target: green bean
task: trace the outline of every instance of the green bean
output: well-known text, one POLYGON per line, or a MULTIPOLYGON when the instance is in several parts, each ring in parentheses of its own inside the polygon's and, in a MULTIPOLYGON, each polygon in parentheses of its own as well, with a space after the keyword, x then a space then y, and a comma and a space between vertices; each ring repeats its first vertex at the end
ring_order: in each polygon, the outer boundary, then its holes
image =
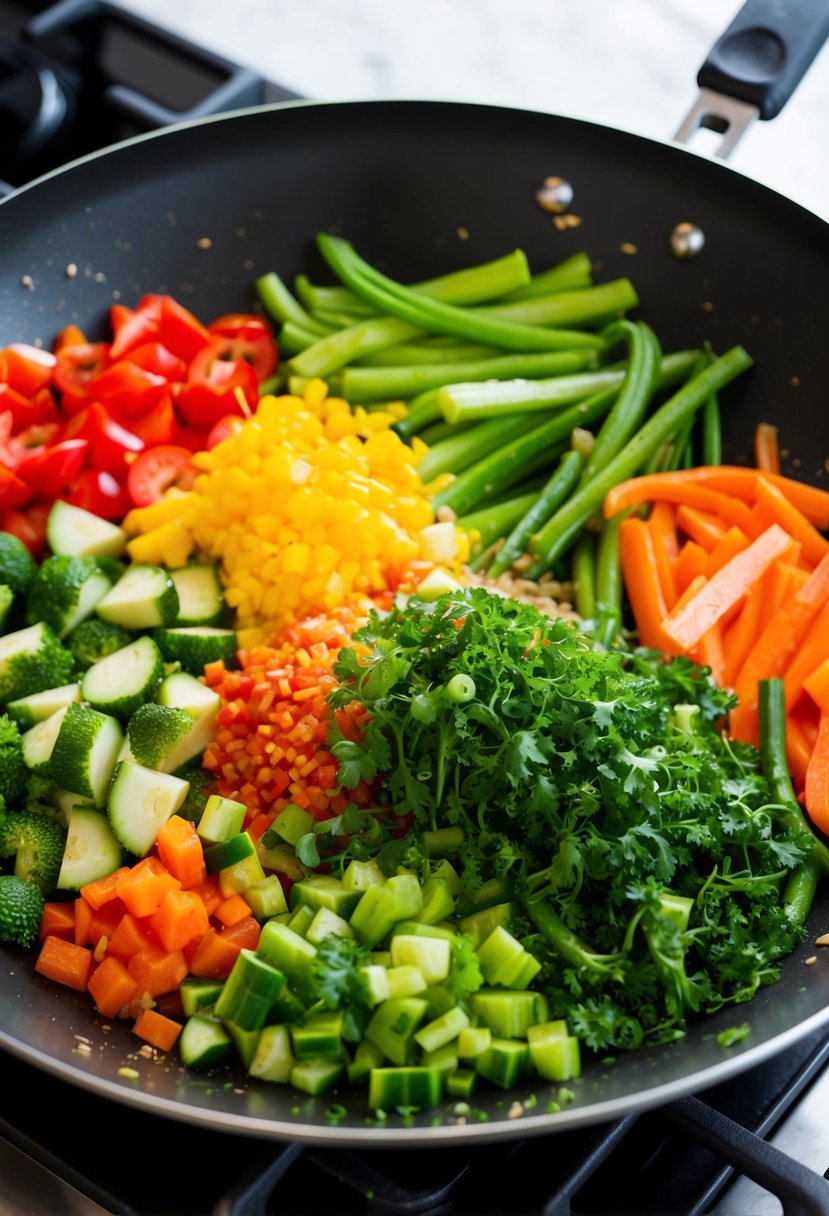
POLYGON ((594 620, 596 612, 595 564, 596 560, 596 535, 588 531, 584 531, 573 548, 571 574, 574 590, 574 606, 583 620, 594 620))
POLYGON ((588 324, 633 308, 638 304, 638 297, 629 279, 618 279, 599 285, 515 301, 506 301, 474 309, 475 314, 529 325, 562 327, 588 324))
POLYGON ((406 416, 393 424, 392 428, 400 438, 407 442, 416 434, 433 423, 444 421, 442 414, 438 406, 438 395, 437 390, 430 390, 420 394, 409 402, 408 412, 406 416))
MULTIPOLYGON (((449 385, 442 388, 438 398, 443 415, 447 421, 453 422, 496 417, 516 411, 546 410, 575 401, 608 387, 618 388, 625 379, 625 367, 603 369, 595 372, 527 382, 523 380, 449 385)), ((698 357, 699 351, 683 351, 667 355, 661 360, 659 387, 667 387, 685 378, 698 357)))
POLYGON ((457 474, 514 439, 534 424, 538 426, 538 416, 520 414, 494 420, 474 426, 445 440, 432 448, 418 463, 418 474, 424 483, 428 483, 445 472, 457 474))
POLYGON ((422 341, 399 345, 381 350, 361 358, 358 362, 361 367, 397 367, 430 364, 448 364, 463 363, 496 357, 501 353, 497 348, 475 345, 454 343, 450 346, 439 346, 422 341))
POLYGON ((342 371, 343 395, 349 400, 364 403, 372 400, 397 397, 408 398, 421 392, 442 387, 448 383, 471 382, 519 378, 536 379, 595 369, 598 361, 596 350, 584 351, 560 351, 529 354, 514 354, 448 366, 443 363, 422 366, 370 368, 348 367, 342 371))
POLYGON ((557 414, 549 420, 518 437, 514 441, 463 471, 453 482, 434 497, 433 504, 436 509, 443 505, 448 506, 458 514, 462 514, 538 469, 549 465, 554 457, 550 447, 568 439, 574 426, 592 423, 607 413, 615 396, 615 388, 601 392, 557 414))
POLYGON ((657 380, 661 357, 661 349, 654 333, 645 323, 621 320, 602 333, 610 348, 622 339, 627 343, 629 354, 628 366, 615 403, 600 429, 583 471, 580 484, 584 485, 606 466, 622 449, 639 427, 647 411, 657 380))
POLYGON ((497 540, 473 556, 468 563, 469 569, 476 572, 486 571, 491 561, 497 552, 499 545, 499 541, 497 540))
POLYGON ((278 345, 281 356, 292 356, 298 354, 319 340, 320 335, 292 321, 286 321, 280 327, 278 337, 278 345))
POLYGON ((470 423, 455 425, 444 422, 437 422, 419 431, 419 437, 428 447, 434 447, 445 440, 461 434, 477 424, 470 423))
POLYGON ((588 254, 578 253, 546 270, 535 275, 526 286, 512 292, 507 299, 511 301, 529 299, 557 292, 592 286, 592 264, 588 254))
POLYGON ((679 428, 673 438, 668 452, 664 462, 664 471, 669 472, 676 471, 683 467, 688 467, 685 463, 689 451, 695 418, 691 417, 679 428))
POLYGON ((600 340, 591 334, 561 330, 547 330, 482 315, 473 311, 422 296, 380 273, 359 257, 348 241, 320 233, 316 239, 320 250, 334 273, 362 297, 379 309, 423 330, 450 334, 473 341, 520 351, 600 347, 600 340))
POLYGON ((329 333, 290 361, 296 373, 310 376, 326 376, 362 356, 383 348, 412 340, 423 334, 421 329, 393 316, 369 318, 350 328, 329 333))
POLYGON ((374 315, 373 310, 348 289, 340 286, 314 286, 305 275, 300 273, 294 280, 294 288, 297 295, 307 310, 312 313, 318 310, 347 312, 364 317, 374 315))
POLYGON ((751 358, 742 346, 735 346, 683 386, 648 419, 623 450, 614 457, 606 467, 567 501, 534 539, 530 547, 536 558, 528 577, 537 578, 553 565, 554 561, 567 550, 583 526, 602 505, 606 495, 614 485, 635 475, 651 456, 653 452, 691 418, 707 398, 753 364, 751 358))
POLYGON ((530 537, 545 523, 571 492, 578 481, 584 463, 578 452, 571 450, 566 452, 529 510, 515 526, 500 549, 489 569, 490 576, 496 577, 508 569, 525 551, 530 537))
POLYGON ((601 645, 609 649, 618 635, 622 625, 623 584, 619 548, 619 529, 626 513, 621 513, 605 522, 598 540, 596 566, 596 589, 597 607, 595 635, 601 645))
POLYGON ((701 413, 702 431, 702 464, 707 465, 718 465, 722 463, 722 431, 720 411, 717 395, 713 393, 703 405, 701 413))
POLYGON ((332 310, 316 309, 311 315, 321 324, 325 325, 330 330, 339 330, 352 328, 366 318, 332 310))
POLYGON ((530 492, 503 502, 487 506, 484 510, 468 514, 456 519, 456 526, 467 533, 475 531, 479 533, 481 546, 488 547, 506 535, 536 499, 537 492, 530 492))
POLYGON ((269 314, 281 324, 290 321, 304 329, 322 336, 330 332, 328 328, 312 318, 292 295, 290 291, 277 274, 271 272, 257 279, 255 285, 258 294, 269 314))

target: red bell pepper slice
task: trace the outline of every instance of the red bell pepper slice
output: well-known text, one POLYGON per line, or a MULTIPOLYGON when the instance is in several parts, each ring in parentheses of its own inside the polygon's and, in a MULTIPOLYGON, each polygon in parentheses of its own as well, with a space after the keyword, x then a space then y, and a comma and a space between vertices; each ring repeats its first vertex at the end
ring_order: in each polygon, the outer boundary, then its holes
POLYGON ((50 446, 43 446, 21 460, 16 469, 16 473, 31 489, 36 497, 52 498, 75 481, 82 471, 86 462, 89 443, 86 439, 70 439, 50 446))
POLYGON ((34 495, 29 485, 16 475, 16 473, 0 463, 0 507, 14 507, 23 506, 30 502, 34 495))
POLYGON ((174 411, 171 396, 168 392, 154 405, 142 415, 130 421, 130 428, 144 444, 148 448, 177 441, 178 432, 182 429, 174 411))
POLYGON ((127 361, 147 371, 165 378, 171 381, 184 381, 186 377, 187 364, 167 349, 161 342, 151 341, 128 351, 127 361))
POLYGON ((210 344, 211 336, 206 327, 188 310, 169 295, 162 296, 159 332, 160 341, 174 354, 189 364, 202 348, 210 344))
POLYGON ((93 468, 108 472, 120 480, 125 478, 130 458, 143 451, 146 445, 142 439, 131 430, 121 425, 100 402, 94 402, 68 422, 65 429, 65 438, 81 438, 89 441, 88 463, 93 468))
POLYGON ((115 363, 95 379, 90 391, 96 400, 131 419, 139 416, 156 404, 167 392, 167 382, 165 378, 144 370, 124 359, 115 363))
POLYGON ((105 342, 61 347, 57 353, 53 379, 55 387, 62 395, 62 404, 66 412, 73 413, 84 406, 90 397, 90 389, 92 384, 109 365, 110 361, 109 349, 105 342))
POLYGON ((35 396, 40 390, 49 386, 57 360, 55 355, 49 351, 21 343, 16 343, 0 352, 0 357, 5 369, 3 377, 10 386, 25 397, 30 398, 35 396))
POLYGON ((207 329, 214 335, 215 347, 219 358, 231 361, 245 361, 253 367, 260 384, 274 373, 278 360, 278 350, 269 326, 264 319, 252 314, 227 314, 211 322, 207 329))
POLYGON ((22 510, 7 508, 0 512, 0 530, 13 534, 25 544, 35 558, 40 557, 47 547, 46 522, 51 506, 50 504, 33 504, 22 510))
POLYGON ((190 490, 197 475, 197 470, 192 464, 191 453, 187 448, 175 445, 164 445, 147 450, 139 456, 130 467, 127 480, 127 491, 135 507, 145 506, 158 501, 167 490, 174 486, 182 490, 190 490))
POLYGON ((66 501, 110 521, 120 521, 130 508, 131 504, 125 487, 110 474, 105 471, 86 469, 68 489, 58 496, 66 501))
POLYGON ((48 388, 39 390, 33 398, 27 398, 8 385, 0 385, 0 411, 9 411, 12 416, 12 433, 17 434, 26 430, 31 426, 58 422, 60 417, 53 395, 48 388))
POLYGON ((122 305, 113 305, 110 311, 110 321, 114 335, 110 350, 112 360, 117 361, 130 351, 156 338, 158 334, 161 312, 161 295, 149 294, 143 297, 134 311, 122 305))

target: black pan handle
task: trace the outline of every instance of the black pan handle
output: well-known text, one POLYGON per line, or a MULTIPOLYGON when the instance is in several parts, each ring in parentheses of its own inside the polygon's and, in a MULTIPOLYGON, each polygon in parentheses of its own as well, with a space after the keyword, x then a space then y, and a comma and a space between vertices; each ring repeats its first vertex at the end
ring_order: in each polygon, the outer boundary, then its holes
POLYGON ((715 155, 727 157, 754 118, 770 120, 779 113, 805 74, 829 35, 829 0, 748 0, 711 49, 696 78, 702 92, 674 138, 681 143, 687 143, 699 126, 718 132, 724 136, 715 155))

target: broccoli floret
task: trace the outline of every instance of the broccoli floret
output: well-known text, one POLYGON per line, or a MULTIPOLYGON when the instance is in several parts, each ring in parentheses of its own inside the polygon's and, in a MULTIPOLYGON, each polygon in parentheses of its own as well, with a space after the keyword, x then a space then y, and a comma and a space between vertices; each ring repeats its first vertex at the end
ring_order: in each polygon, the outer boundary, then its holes
POLYGON ((28 947, 37 939, 44 906, 43 894, 37 884, 12 875, 0 876, 0 941, 28 947))
POLYGON ((199 767, 190 767, 186 766, 175 771, 175 775, 189 782, 189 790, 184 802, 175 814, 196 824, 200 821, 207 800, 211 793, 215 792, 216 775, 203 768, 199 767))
POLYGON ((26 783, 27 770, 22 755, 20 731, 16 723, 5 714, 0 714, 0 797, 7 803, 13 802, 23 793, 26 783))
POLYGON ((128 645, 133 640, 132 635, 124 628, 116 624, 98 619, 91 619, 83 622, 72 631, 66 641, 74 657, 77 670, 84 671, 103 658, 128 645))
POLYGON ((90 557, 54 556, 43 562, 30 586, 27 599, 27 621, 31 624, 44 620, 62 638, 93 611, 95 605, 112 586, 110 579, 99 570, 97 559, 90 557))
POLYGON ((149 703, 140 707, 129 720, 128 731, 129 744, 133 755, 138 763, 153 769, 170 753, 181 738, 190 732, 193 727, 193 720, 185 710, 149 703))
POLYGON ((73 657, 61 644, 55 632, 44 622, 39 623, 0 638, 0 702, 4 703, 52 688, 60 687, 68 683, 73 664, 73 657))
POLYGON ((61 866, 66 838, 66 830, 53 820, 43 815, 25 811, 10 811, 0 815, 0 857, 15 857, 15 877, 32 881, 46 894, 54 889, 61 866))
POLYGON ((0 532, 0 583, 7 585, 14 594, 25 594, 37 572, 38 567, 30 552, 19 538, 7 532, 0 532))

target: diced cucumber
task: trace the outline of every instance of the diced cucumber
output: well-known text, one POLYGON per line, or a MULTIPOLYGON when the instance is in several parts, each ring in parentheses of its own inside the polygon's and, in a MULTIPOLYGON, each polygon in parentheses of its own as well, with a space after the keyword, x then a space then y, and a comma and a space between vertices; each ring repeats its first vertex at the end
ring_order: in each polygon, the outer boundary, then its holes
POLYGON ((73 667, 72 655, 61 644, 57 634, 43 621, 0 637, 0 703, 15 700, 67 683, 73 667))
POLYGON ((482 989, 471 995, 470 1002, 472 1014, 496 1034, 506 1038, 525 1038, 529 1026, 542 1022, 546 1019, 547 1009, 546 1001, 542 994, 528 991, 513 991, 498 989, 482 989))
POLYGON ((351 916, 350 923, 360 941, 369 946, 375 946, 388 936, 397 922, 411 918, 422 909, 423 895, 417 879, 411 875, 400 875, 388 879, 385 883, 372 885, 365 890, 351 916))
POLYGON ((239 832, 223 842, 212 845, 204 850, 204 859, 208 874, 214 874, 250 856, 255 854, 255 846, 251 837, 247 832, 239 832))
POLYGON ((128 761, 120 761, 115 771, 109 793, 107 809, 114 834, 124 847, 141 858, 148 853, 154 844, 162 827, 176 812, 185 800, 190 784, 169 774, 163 774, 128 761))
POLYGON ((493 1038, 489 1048, 476 1058, 475 1067, 477 1072, 502 1088, 507 1089, 513 1087, 527 1069, 529 1062, 529 1049, 527 1043, 513 1039, 493 1038))
POLYGON ((422 1066, 438 1069, 446 1078, 457 1070, 459 1061, 455 1042, 452 1042, 431 1052, 423 1052, 419 1061, 422 1066))
POLYGON ((175 672, 165 678, 159 686, 156 696, 157 704, 184 709, 196 722, 206 718, 215 717, 221 705, 220 695, 187 672, 175 672))
POLYGON ((290 915, 290 919, 286 922, 292 931, 307 939, 307 932, 315 917, 316 910, 307 905, 301 905, 290 915))
POLYGON ((497 926, 477 949, 478 958, 482 973, 486 982, 491 985, 512 986, 512 982, 522 971, 529 955, 520 942, 501 926, 497 926))
POLYGON ((182 1061, 188 1068, 207 1068, 217 1063, 229 1053, 232 1047, 232 1040, 218 1019, 207 1014, 199 1013, 189 1018, 184 1025, 179 1040, 179 1047, 182 1061))
POLYGON ((427 1014, 429 1018, 433 1019, 441 1016, 457 1004, 456 996, 443 984, 438 984, 427 987, 422 993, 423 999, 427 1001, 428 1007, 427 1014))
POLYGON ((57 889, 77 891, 86 884, 111 874, 122 864, 122 849, 113 834, 106 816, 102 812, 89 808, 75 806, 70 815, 63 859, 57 881, 57 889))
POLYGON ((29 769, 38 774, 48 776, 50 772, 50 761, 54 746, 69 706, 64 706, 49 717, 33 726, 21 736, 21 748, 24 762, 29 769))
POLYGON ((385 883, 386 878, 375 859, 365 862, 355 859, 350 862, 343 875, 342 882, 344 887, 350 890, 363 892, 373 885, 385 883))
POLYGON ((463 1099, 471 1097, 477 1085, 478 1075, 473 1069, 460 1068, 446 1077, 446 1091, 448 1095, 463 1099))
POLYGON ((81 698, 80 684, 72 683, 33 694, 8 703, 5 711, 17 724, 21 730, 25 730, 50 717, 61 709, 73 702, 80 702, 81 698))
POLYGON ((90 617, 99 603, 112 588, 112 580, 99 569, 94 559, 62 556, 54 556, 46 560, 40 567, 30 587, 27 599, 27 620, 32 621, 43 620, 52 627, 59 638, 64 639, 80 624, 90 617))
POLYGON ((302 1001, 309 1003, 315 999, 315 986, 312 978, 310 965, 317 954, 317 948, 287 926, 271 920, 263 926, 257 951, 285 975, 292 990, 302 1001))
POLYGON ((251 950, 242 949, 238 956, 217 1000, 214 1009, 215 1015, 224 1021, 231 1022, 242 1030, 260 1030, 265 1024, 267 1016, 278 994, 285 985, 286 980, 284 974, 251 950))
POLYGON ((373 1068, 370 1074, 368 1104, 371 1109, 393 1109, 399 1106, 413 1106, 427 1109, 439 1104, 443 1086, 443 1073, 438 1069, 419 1066, 389 1068, 373 1068))
POLYGON ((430 925, 436 924, 452 915, 456 904, 448 883, 445 879, 430 877, 423 885, 423 907, 416 917, 418 921, 430 925))
POLYGON ((492 1032, 490 1028, 484 1026, 474 1027, 470 1026, 460 1032, 457 1046, 458 1054, 461 1059, 473 1059, 489 1048, 492 1040, 492 1032))
POLYGON ((223 897, 227 898, 235 893, 245 895, 249 888, 264 880, 266 876, 258 857, 255 853, 219 870, 219 886, 223 897))
POLYGON ((302 1024, 295 1024, 290 1027, 290 1032, 294 1056, 298 1060, 322 1057, 341 1059, 343 1048, 342 1034, 343 1030, 343 1016, 341 1012, 328 1011, 308 1016, 302 1024))
POLYGON ((345 918, 349 917, 360 900, 359 892, 348 890, 339 879, 326 875, 318 875, 294 884, 291 890, 291 908, 296 907, 301 904, 305 904, 315 909, 326 908, 345 918))
POLYGON ((159 567, 137 564, 128 567, 124 575, 98 604, 96 610, 99 617, 133 630, 142 630, 172 624, 178 612, 178 599, 175 587, 167 571, 159 567))
POLYGON ((222 990, 225 980, 188 976, 180 984, 179 993, 184 1014, 190 1017, 214 1005, 222 990))
POLYGON ((275 871, 286 876, 293 882, 301 881, 309 876, 310 870, 297 857, 293 847, 286 843, 282 843, 269 847, 263 845, 264 835, 257 844, 257 854, 263 867, 268 870, 275 871))
POLYGON ((451 863, 446 859, 442 859, 433 867, 431 877, 438 879, 442 879, 446 881, 449 887, 451 894, 456 898, 463 893, 463 883, 457 871, 451 863))
POLYGON ((226 613, 222 589, 217 566, 210 564, 192 564, 169 571, 179 600, 179 612, 176 621, 176 626, 217 626, 223 623, 226 613))
POLYGON ((416 966, 422 973, 427 985, 437 984, 449 975, 451 960, 451 949, 449 941, 444 939, 405 935, 393 935, 390 944, 393 967, 410 964, 416 966))
POLYGON ((154 632, 154 638, 166 660, 170 662, 179 662, 185 671, 195 675, 201 674, 206 665, 220 660, 230 664, 235 660, 237 648, 236 633, 232 630, 203 626, 180 628, 157 628, 154 632))
POLYGON ((345 1069, 345 1063, 323 1058, 304 1060, 295 1064, 291 1071, 290 1078, 290 1083, 293 1087, 313 1096, 319 1094, 332 1087, 342 1075, 345 1069))
POLYGON ((568 1034, 566 1022, 562 1020, 534 1025, 528 1028, 527 1035, 531 1060, 535 1068, 541 1076, 550 1081, 561 1083, 579 1076, 581 1071, 579 1040, 568 1034))
POLYGON ((143 636, 93 664, 84 674, 81 683, 82 697, 96 709, 113 715, 122 721, 127 721, 137 708, 152 698, 163 675, 164 666, 160 651, 151 638, 143 636))
POLYGON ((301 837, 311 831, 315 821, 309 813, 296 805, 289 803, 277 816, 273 823, 272 828, 286 843, 295 846, 301 837))
POLYGON ((358 968, 358 973, 363 981, 368 998, 369 1003, 372 1007, 389 998, 391 994, 387 968, 376 964, 368 964, 358 968))
POLYGON ((468 1015, 458 1006, 456 1006, 426 1025, 416 1032, 414 1037, 419 1046, 425 1051, 434 1051, 458 1038, 459 1034, 471 1025, 468 1015))
POLYGON ((402 936, 410 936, 444 940, 450 943, 458 941, 458 935, 454 930, 443 925, 430 925, 415 920, 411 921, 407 920, 396 923, 391 937, 402 936))
POLYGON ((352 1084, 358 1084, 367 1080, 372 1069, 378 1068, 382 1065, 385 1058, 381 1050, 369 1041, 364 1039, 357 1044, 353 1059, 347 1068, 348 1078, 352 1084))
POLYGON ((305 1015, 305 1007, 288 987, 284 987, 277 996, 268 1016, 267 1025, 289 1025, 304 1019, 305 1015))
POLYGON ((283 887, 277 875, 272 874, 248 887, 244 896, 250 907, 254 917, 258 920, 263 921, 287 911, 287 902, 283 887))
POLYGON ((325 938, 332 935, 342 938, 354 938, 354 933, 347 921, 328 908, 318 908, 315 913, 305 935, 307 940, 313 944, 319 946, 325 938))
POLYGON ((126 550, 126 534, 121 528, 89 512, 58 499, 54 502, 47 520, 47 537, 50 549, 55 555, 80 556, 105 556, 120 557, 126 550))
POLYGON ((91 799, 95 806, 102 807, 106 804, 107 794, 123 739, 121 726, 116 719, 81 704, 72 703, 68 706, 52 752, 50 767, 52 779, 62 788, 91 799))
POLYGON ((262 1080, 278 1083, 288 1083, 295 1061, 291 1051, 290 1033, 286 1025, 272 1025, 264 1027, 260 1034, 258 1044, 248 1070, 249 1074, 262 1080))
POLYGON ((510 921, 517 913, 517 906, 513 901, 495 905, 462 918, 459 922, 459 929, 463 932, 469 934, 477 946, 484 942, 495 929, 500 926, 507 928, 510 921))
POLYGON ((197 826, 198 835, 203 844, 207 846, 227 841, 241 832, 247 809, 244 803, 225 798, 214 794, 208 798, 197 826))
POLYGON ((223 1024, 232 1041, 238 1055, 244 1067, 248 1072, 257 1049, 261 1033, 260 1029, 247 1030, 225 1019, 223 1024))
POLYGON ((374 1043, 393 1064, 404 1065, 408 1063, 414 1034, 426 1014, 427 1006, 425 1001, 416 997, 392 998, 381 1003, 374 1012, 365 1032, 365 1038, 374 1043))
POLYGON ((411 997, 424 992, 427 987, 427 981, 418 967, 412 963, 387 968, 386 975, 390 999, 395 999, 411 997))

